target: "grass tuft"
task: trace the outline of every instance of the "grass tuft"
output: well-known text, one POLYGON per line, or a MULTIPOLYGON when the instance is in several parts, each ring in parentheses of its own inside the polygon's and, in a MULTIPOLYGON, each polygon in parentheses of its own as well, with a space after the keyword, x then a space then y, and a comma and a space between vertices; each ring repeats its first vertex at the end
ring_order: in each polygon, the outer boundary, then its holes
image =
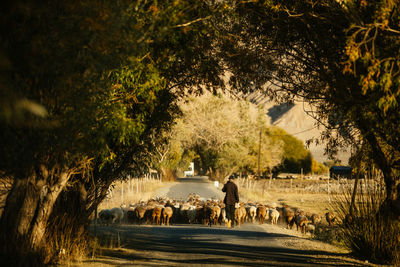
POLYGON ((339 216, 344 222, 340 227, 342 234, 344 243, 355 253, 364 258, 374 262, 384 263, 389 264, 400 265, 400 223, 389 215, 379 212, 382 204, 385 198, 385 193, 381 190, 377 190, 370 192, 363 192, 362 186, 356 196, 352 216, 350 216, 351 193, 342 194, 340 198, 336 199, 334 203, 339 216))

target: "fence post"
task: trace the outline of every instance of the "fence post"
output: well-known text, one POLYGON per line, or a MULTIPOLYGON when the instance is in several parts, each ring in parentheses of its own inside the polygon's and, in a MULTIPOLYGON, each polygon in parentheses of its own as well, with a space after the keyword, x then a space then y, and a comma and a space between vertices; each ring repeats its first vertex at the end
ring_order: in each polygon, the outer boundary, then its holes
POLYGON ((266 181, 264 181, 263 186, 262 192, 262 196, 264 196, 265 187, 266 181))
POLYGON ((125 202, 124 201, 124 184, 125 183, 121 182, 121 203, 125 202))
POLYGON ((328 185, 327 183, 328 187, 328 191, 327 189, 328 193, 328 202, 331 203, 330 198, 330 178, 328 175, 328 185))
POLYGON ((290 188, 292 193, 293 189, 293 187, 292 189, 293 184, 292 180, 294 179, 290 178, 290 188))

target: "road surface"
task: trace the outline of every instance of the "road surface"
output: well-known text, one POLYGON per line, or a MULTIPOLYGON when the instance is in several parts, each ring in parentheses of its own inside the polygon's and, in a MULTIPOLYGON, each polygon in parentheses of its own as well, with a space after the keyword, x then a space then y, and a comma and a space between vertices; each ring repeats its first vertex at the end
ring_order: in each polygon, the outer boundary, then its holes
POLYGON ((190 193, 196 193, 201 197, 205 199, 213 198, 216 199, 223 199, 224 195, 220 188, 215 187, 214 183, 209 181, 206 177, 193 177, 189 178, 178 178, 178 183, 173 183, 159 190, 156 194, 158 196, 165 196, 174 199, 179 199, 186 200, 190 193))
POLYGON ((149 226, 125 225, 105 227, 99 227, 98 234, 108 247, 102 251, 95 259, 87 260, 76 266, 367 266, 364 262, 351 258, 348 254, 329 245, 281 232, 276 226, 247 224, 238 228, 230 229, 220 226, 211 227, 199 225, 149 226))
MULTIPOLYGON (((233 229, 228 229, 223 226, 183 225, 160 226, 144 225, 118 225, 98 227, 93 233, 97 235, 103 244, 103 249, 98 250, 97 255, 94 259, 89 259, 69 266, 195 266, 371 266, 371 264, 352 258, 345 250, 320 242, 311 239, 294 230, 284 229, 280 226, 273 226, 269 224, 258 225, 249 223, 233 229)), ((193 178, 173 183, 157 192, 159 196, 163 195, 173 198, 186 198, 189 193, 196 193, 205 198, 222 198, 224 194, 211 183, 204 180, 193 178)))

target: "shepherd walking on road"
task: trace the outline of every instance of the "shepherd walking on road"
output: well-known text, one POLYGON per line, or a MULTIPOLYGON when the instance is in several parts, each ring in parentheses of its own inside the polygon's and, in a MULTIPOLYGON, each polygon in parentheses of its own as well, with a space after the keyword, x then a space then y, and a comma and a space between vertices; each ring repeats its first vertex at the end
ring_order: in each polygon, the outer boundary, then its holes
POLYGON ((239 199, 238 188, 236 184, 234 182, 235 177, 234 176, 230 176, 227 183, 223 185, 222 191, 226 193, 224 200, 227 218, 228 220, 227 227, 229 228, 234 227, 234 223, 235 205, 237 203, 239 203, 239 199))

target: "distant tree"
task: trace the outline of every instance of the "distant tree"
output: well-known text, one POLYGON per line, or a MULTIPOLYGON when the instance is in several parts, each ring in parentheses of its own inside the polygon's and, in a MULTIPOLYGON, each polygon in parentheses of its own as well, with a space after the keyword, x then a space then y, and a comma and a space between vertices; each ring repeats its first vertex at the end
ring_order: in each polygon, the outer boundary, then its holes
POLYGON ((303 168, 303 173, 307 173, 311 172, 312 164, 312 156, 310 151, 306 149, 304 143, 300 140, 293 136, 288 134, 282 129, 275 127, 270 129, 269 134, 272 138, 282 140, 283 144, 283 160, 281 164, 278 169, 283 172, 287 172, 300 173, 303 168))
POLYGON ((204 95, 190 98, 181 105, 183 116, 178 122, 176 126, 176 131, 177 136, 181 141, 185 149, 193 150, 199 156, 201 169, 208 170, 213 177, 224 177, 234 172, 243 171, 254 173, 258 171, 258 167, 259 136, 261 131, 262 136, 261 140, 260 171, 264 172, 271 169, 281 162, 282 149, 282 145, 280 141, 270 139, 266 134, 267 127, 265 112, 245 101, 241 100, 234 100, 224 95, 215 96, 209 93, 204 95))
POLYGON ((328 166, 327 168, 323 163, 318 162, 314 159, 312 159, 311 173, 314 174, 327 174, 329 170, 328 166))

